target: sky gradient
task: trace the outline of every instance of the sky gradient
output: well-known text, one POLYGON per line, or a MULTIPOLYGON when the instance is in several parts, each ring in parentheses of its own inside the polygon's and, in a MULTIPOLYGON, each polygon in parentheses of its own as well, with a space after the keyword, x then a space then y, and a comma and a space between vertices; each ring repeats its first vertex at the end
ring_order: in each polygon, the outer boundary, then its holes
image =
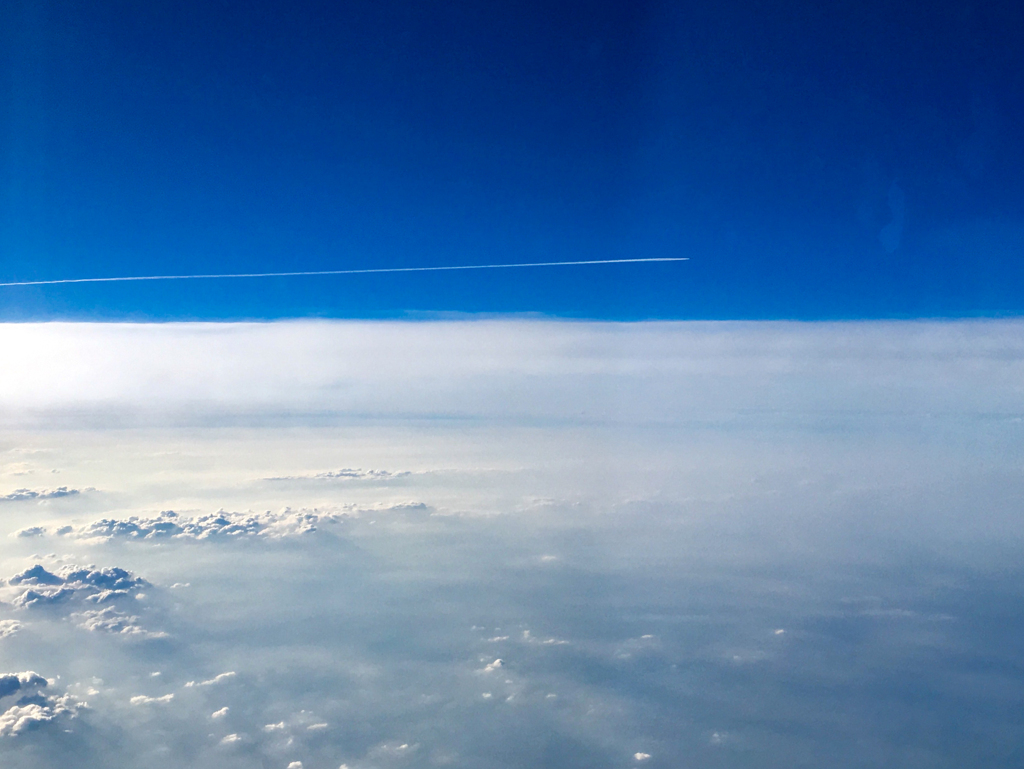
POLYGON ((167 319, 416 316, 420 313, 530 313, 593 318, 860 318, 1020 314, 1024 232, 1024 10, 1013 2, 904 4, 775 2, 673 3, 386 3, 25 2, 0 8, 0 281, 155 274, 259 272, 687 255, 691 262, 553 269, 539 272, 320 277, 198 283, 11 288, 0 290, 0 317, 167 319))

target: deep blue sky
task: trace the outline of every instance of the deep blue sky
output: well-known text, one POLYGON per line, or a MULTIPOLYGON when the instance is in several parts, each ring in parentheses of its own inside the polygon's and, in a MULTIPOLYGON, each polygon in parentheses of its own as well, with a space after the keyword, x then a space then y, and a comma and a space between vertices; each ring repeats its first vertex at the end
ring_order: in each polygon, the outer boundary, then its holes
POLYGON ((204 272, 237 272, 688 255, 685 263, 462 273, 74 286, 0 289, 0 317, 221 318, 321 315, 369 317, 402 315, 408 311, 533 312, 604 318, 810 318, 1014 314, 1024 310, 1024 4, 1017 2, 679 2, 253 2, 8 0, 0 9, 0 280, 204 272))

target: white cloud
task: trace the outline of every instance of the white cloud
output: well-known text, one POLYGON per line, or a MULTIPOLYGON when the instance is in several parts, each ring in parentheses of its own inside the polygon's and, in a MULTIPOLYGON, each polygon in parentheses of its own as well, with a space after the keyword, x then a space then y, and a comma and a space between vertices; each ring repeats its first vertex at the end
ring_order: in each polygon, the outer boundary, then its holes
POLYGON ((368 751, 367 757, 371 759, 397 758, 411 755, 417 752, 419 747, 419 743, 413 744, 395 741, 390 741, 379 744, 368 751))
POLYGON ((0 497, 0 502, 12 502, 32 500, 45 500, 78 495, 82 492, 77 489, 62 486, 55 489, 49 490, 34 490, 26 488, 18 489, 0 497))
MULTIPOLYGON (((53 564, 2 588, 2 600, 55 609, 22 614, 31 630, 2 648, 25 656, 65 631, 41 622, 54 614, 99 632, 58 648, 63 671, 97 672, 108 681, 98 699, 116 705, 80 724, 116 719, 135 691, 179 693, 170 708, 143 694, 132 719, 153 731, 108 747, 106 766, 133 765, 159 741, 171 752, 158 763, 206 768, 223 765, 231 748, 217 748, 227 728, 244 728, 245 760, 281 768, 308 742, 337 764, 360 739, 374 742, 402 728, 404 740, 422 739, 424 765, 455 744, 465 765, 486 764, 497 745, 513 763, 530 763, 531 737, 555 729, 571 743, 631 762, 651 719, 681 725, 657 750, 658 762, 677 763, 712 733, 714 713, 735 703, 714 686, 728 654, 758 640, 775 649, 773 629, 834 605, 826 587, 775 568, 792 540, 808 545, 807 574, 817 555, 875 540, 884 546, 903 520, 895 514, 875 530, 868 517, 913 506, 917 492, 946 471, 970 482, 972 462, 1009 481, 1002 492, 972 499, 970 532, 983 531, 993 499, 1014 499, 1019 425, 1002 422, 1004 405, 1019 409, 1020 335, 966 323, 939 329, 835 324, 827 335, 799 324, 617 327, 511 323, 477 328, 437 326, 452 362, 400 358, 412 344, 397 337, 391 374, 378 376, 369 353, 313 362, 312 374, 276 363, 263 381, 243 382, 227 362, 210 359, 199 384, 146 384, 163 363, 141 355, 134 391, 119 381, 84 383, 81 393, 32 395, 36 407, 61 409, 77 399, 133 420, 143 408, 166 409, 167 421, 243 411, 261 417, 303 407, 314 415, 294 429, 229 426, 223 430, 26 433, 28 440, 61 446, 53 460, 70 486, 97 485, 105 494, 78 499, 76 517, 45 524, 74 542, 0 537, 5 564, 35 548, 69 547, 95 560, 115 557, 171 591, 151 590, 145 605, 128 601, 141 588, 68 582, 53 564), (975 438, 945 443, 930 434, 922 453, 891 451, 886 413, 925 413, 944 404, 992 416, 975 438), (367 526, 392 502, 396 486, 445 513, 408 527, 367 526), (297 536, 322 519, 214 510, 281 509, 288 503, 300 513, 344 515, 338 538, 297 536), (121 641, 165 610, 176 638, 159 649, 121 641), (692 718, 682 718, 669 691, 675 663, 694 679, 692 718), (364 414, 459 414, 492 420, 357 421, 364 414), (930 465, 929 474, 894 469, 888 487, 869 471, 893 458, 930 465), (866 413, 876 418, 864 453, 843 429, 866 413), (810 508, 831 539, 815 538, 785 517, 810 508), (179 688, 184 680, 246 665, 241 680, 216 687, 220 676, 179 688), (362 470, 319 470, 350 467, 412 469, 403 482, 362 470), (616 650, 633 654, 633 662, 615 666, 612 685, 601 675, 616 650), (228 549, 181 544, 219 538, 243 541, 228 549), (296 536, 271 548, 258 542, 286 531, 296 536), (264 482, 278 476, 304 481, 296 484, 264 482), (514 658, 497 666, 494 651, 514 658), (953 384, 935 387, 942 371, 953 384), (768 593, 758 577, 772 574, 768 593), (675 429, 689 415, 695 427, 675 429)), ((833 661, 834 650, 810 637, 808 651, 786 668, 804 676, 833 661)), ((9 505, 8 529, 42 527, 32 501, 9 505)), ((813 693, 779 701, 781 714, 796 724, 815 704, 813 693)), ((301 327, 328 340, 319 357, 365 344, 354 337, 332 348, 335 325, 301 327)), ((365 761, 383 767, 411 749, 398 739, 365 761)), ((12 712, 12 723, 39 721, 45 712, 12 712)), ((987 531, 1013 543, 1016 523, 987 531)), ((2 381, 0 413, 33 416, 5 401, 2 381)), ((250 355, 267 357, 274 352, 242 338, 250 355)), ((370 344, 391 330, 364 324, 370 344)), ((899 651, 901 637, 889 635, 884 652, 899 651)), ((755 672, 772 686, 776 665, 755 672)), ((231 334, 230 328, 209 327, 210 338, 231 334)), ((184 368, 197 369, 183 341, 184 368)), ((926 629, 939 647, 943 629, 926 629)), ((225 361, 242 360, 225 345, 225 361)), ((887 549, 869 553, 880 564, 887 549)))
POLYGON ((225 745, 229 745, 238 743, 242 741, 242 737, 236 733, 225 735, 220 742, 225 745))
POLYGON ((168 633, 148 631, 139 624, 139 617, 115 610, 112 606, 99 610, 91 610, 70 615, 71 619, 75 620, 78 627, 86 630, 112 633, 141 638, 166 638, 168 633))
POLYGON ((635 761, 642 762, 640 761, 645 761, 651 758, 651 754, 643 752, 636 752, 633 757, 635 761))
POLYGON ((0 713, 0 737, 13 737, 62 718, 73 718, 84 705, 67 694, 51 695, 48 690, 52 682, 32 671, 17 673, 0 674, 0 699, 18 696, 17 700, 0 713))
POLYGON ((70 717, 74 716, 79 706, 67 696, 56 698, 44 698, 44 703, 33 703, 12 706, 0 714, 0 737, 9 737, 16 736, 57 720, 63 716, 70 717))
POLYGON ((143 695, 137 695, 130 698, 130 704, 135 705, 145 705, 157 703, 167 703, 172 701, 175 696, 172 692, 166 695, 155 697, 151 697, 143 695))
POLYGON ((354 480, 390 480, 407 476, 411 473, 407 471, 394 472, 390 471, 373 469, 367 470, 347 468, 339 470, 322 472, 308 475, 282 476, 272 477, 265 479, 271 481, 317 480, 347 479, 354 480))
POLYGON ((172 420, 212 413, 269 412, 428 416, 440 414, 490 416, 680 422, 695 416, 769 409, 818 413, 823 409, 934 412, 946 407, 972 413, 1014 411, 1018 402, 1014 387, 1024 368, 1024 326, 1018 321, 963 322, 767 323, 609 323, 497 320, 426 323, 315 321, 251 324, 5 324, 0 327, 0 346, 20 361, 15 375, 0 378, 0 402, 11 419, 38 420, 65 409, 118 409, 119 420, 160 412, 172 420), (945 376, 953 360, 962 364, 955 380, 945 376), (621 384, 628 381, 630 398, 621 398, 621 384), (915 381, 913 391, 891 385, 915 381))
POLYGON ((0 674, 0 699, 20 693, 33 692, 48 686, 49 681, 33 671, 24 671, 26 672, 0 674))
POLYGON ((71 612, 70 617, 77 626, 86 630, 114 633, 139 638, 165 638, 165 633, 148 631, 139 624, 139 617, 117 610, 114 605, 121 601, 142 595, 139 590, 149 584, 143 579, 119 567, 103 568, 66 565, 52 572, 37 564, 7 579, 8 589, 16 593, 10 604, 19 609, 37 609, 45 607, 64 607, 72 609, 86 605, 95 605, 104 607, 71 612))
MULTIPOLYGON (((102 519, 78 527, 66 526, 57 532, 62 536, 86 540, 145 540, 149 541, 165 539, 188 540, 213 540, 255 536, 274 539, 296 536, 315 532, 320 525, 339 523, 346 515, 316 511, 286 509, 278 513, 229 512, 222 510, 215 513, 196 516, 182 516, 172 511, 165 511, 153 517, 131 516, 126 519, 102 519)), ((180 587, 189 583, 175 583, 180 587)))
POLYGON ((227 716, 229 712, 229 707, 226 706, 210 714, 212 719, 219 719, 223 718, 227 716))
POLYGON ((185 684, 185 688, 189 688, 199 686, 209 686, 217 684, 230 679, 238 675, 233 671, 229 671, 217 675, 210 679, 199 682, 194 681, 190 681, 185 684))
POLYGON ((6 638, 12 636, 18 632, 22 627, 21 623, 15 620, 0 620, 0 638, 6 638))

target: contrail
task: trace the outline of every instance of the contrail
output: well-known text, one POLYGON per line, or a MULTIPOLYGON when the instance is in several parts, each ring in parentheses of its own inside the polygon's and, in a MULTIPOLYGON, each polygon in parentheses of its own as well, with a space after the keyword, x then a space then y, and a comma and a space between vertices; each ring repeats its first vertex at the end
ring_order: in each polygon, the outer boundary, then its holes
POLYGON ((52 285, 61 284, 166 280, 182 280, 248 278, 338 275, 414 272, 464 270, 568 266, 610 264, 687 261, 688 257, 651 257, 644 258, 593 260, 506 264, 401 267, 311 271, 230 274, 210 274, 143 276, 100 277, 8 282, 0 283, 0 287, 52 285))

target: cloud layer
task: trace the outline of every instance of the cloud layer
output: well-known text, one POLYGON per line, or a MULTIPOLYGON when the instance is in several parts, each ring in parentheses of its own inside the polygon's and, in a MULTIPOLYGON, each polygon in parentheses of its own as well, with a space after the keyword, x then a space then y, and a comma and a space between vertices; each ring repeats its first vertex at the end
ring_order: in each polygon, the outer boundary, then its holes
POLYGON ((672 422, 745 410, 901 412, 1020 412, 1016 383, 1024 373, 1024 325, 1018 321, 862 323, 646 323, 634 324, 514 321, 399 323, 305 321, 262 324, 7 324, 0 327, 0 343, 19 366, 0 382, 0 406, 8 423, 50 419, 47 413, 75 410, 94 424, 99 409, 118 424, 135 419, 207 420, 218 414, 360 415, 401 417, 452 416, 672 422), (959 367, 957 377, 947 376, 952 365, 959 367))
POLYGON ((802 324, 601 324, 504 321, 409 324, 288 323, 221 326, 26 326, 0 329, 25 364, 0 381, 0 406, 10 419, 0 438, 0 466, 11 467, 0 534, 0 649, 13 673, 0 677, 0 722, 6 769, 188 766, 197 769, 447 767, 480 769, 714 766, 729 769, 794 766, 1001 766, 1018 748, 1024 604, 1020 395, 1024 341, 1020 323, 802 324), (56 471, 63 489, 95 492, 45 496, 55 485, 22 480, 56 471))

